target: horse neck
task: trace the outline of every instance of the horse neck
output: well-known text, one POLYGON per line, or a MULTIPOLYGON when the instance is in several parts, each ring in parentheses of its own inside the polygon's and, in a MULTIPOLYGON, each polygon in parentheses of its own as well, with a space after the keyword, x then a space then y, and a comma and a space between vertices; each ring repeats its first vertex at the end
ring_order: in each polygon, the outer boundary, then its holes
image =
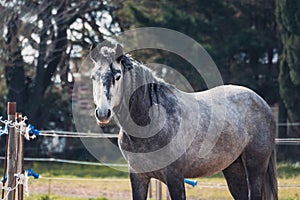
MULTIPOLYGON (((123 85, 123 96, 128 99, 126 99, 127 101, 127 106, 130 99, 135 92, 142 88, 146 88, 146 90, 148 85, 149 87, 149 84, 165 84, 162 80, 156 77, 151 70, 142 64, 135 60, 129 57, 126 58, 130 61, 126 64, 131 66, 130 67, 126 66, 124 67, 130 70, 125 72, 124 76, 123 85)), ((155 91, 152 91, 148 89, 144 94, 148 93, 148 95, 155 95, 155 91)), ((144 99, 147 100, 152 100, 150 99, 144 99)))
MULTIPOLYGON (((149 109, 154 105, 161 104, 162 101, 167 101, 168 95, 163 92, 168 89, 174 89, 174 88, 155 76, 152 71, 143 66, 134 66, 131 70, 127 71, 128 74, 124 75, 123 84, 123 100, 121 104, 118 109, 117 118, 127 118, 131 120, 135 121, 136 124, 145 125, 149 122, 149 109)), ((119 126, 124 127, 121 121, 119 126)))
POLYGON ((116 120, 121 129, 119 138, 120 142, 120 147, 124 150, 130 152, 142 152, 146 149, 153 152, 167 145, 172 139, 179 129, 181 112, 179 100, 180 96, 176 88, 164 82, 157 78, 150 71, 143 69, 133 69, 129 73, 123 80, 124 82, 124 95, 123 102, 119 108, 118 112, 115 112, 116 116, 116 120), (143 81, 141 86, 137 87, 142 79, 143 81), (130 92, 129 88, 137 89, 130 92), (153 141, 156 141, 155 145, 153 145, 153 141))

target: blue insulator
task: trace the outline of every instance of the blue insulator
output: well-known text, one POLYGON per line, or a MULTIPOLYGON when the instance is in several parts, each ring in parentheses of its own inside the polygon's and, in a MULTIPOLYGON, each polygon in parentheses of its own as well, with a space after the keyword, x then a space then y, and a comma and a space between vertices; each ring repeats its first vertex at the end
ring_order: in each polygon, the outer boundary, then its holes
POLYGON ((40 130, 35 129, 35 127, 33 125, 29 124, 28 126, 29 130, 29 133, 33 134, 37 136, 38 136, 40 132, 38 131, 40 130))
POLYGON ((7 176, 3 177, 2 176, 1 182, 4 184, 7 180, 7 176))
POLYGON ((184 179, 184 182, 194 187, 197 185, 197 181, 195 180, 184 179))
POLYGON ((41 176, 39 174, 34 172, 32 168, 30 168, 26 170, 27 174, 27 176, 31 176, 35 178, 33 179, 37 179, 41 176))

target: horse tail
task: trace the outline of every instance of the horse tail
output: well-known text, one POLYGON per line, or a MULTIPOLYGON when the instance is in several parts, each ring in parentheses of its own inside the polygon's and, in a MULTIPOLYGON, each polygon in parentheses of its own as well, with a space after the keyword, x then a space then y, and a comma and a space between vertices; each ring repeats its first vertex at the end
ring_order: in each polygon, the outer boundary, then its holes
POLYGON ((269 160, 268 166, 265 179, 265 184, 263 192, 263 199, 266 200, 278 200, 278 191, 277 180, 276 161, 276 149, 274 148, 270 157, 269 160))

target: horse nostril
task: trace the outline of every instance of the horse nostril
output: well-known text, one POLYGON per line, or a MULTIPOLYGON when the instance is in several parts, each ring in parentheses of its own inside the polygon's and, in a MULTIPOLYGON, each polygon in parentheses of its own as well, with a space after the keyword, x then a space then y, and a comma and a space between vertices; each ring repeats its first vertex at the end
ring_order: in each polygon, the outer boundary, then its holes
POLYGON ((107 116, 108 119, 111 115, 111 111, 112 110, 108 109, 107 116))
POLYGON ((95 109, 95 115, 97 119, 100 119, 101 114, 100 113, 99 109, 95 109))

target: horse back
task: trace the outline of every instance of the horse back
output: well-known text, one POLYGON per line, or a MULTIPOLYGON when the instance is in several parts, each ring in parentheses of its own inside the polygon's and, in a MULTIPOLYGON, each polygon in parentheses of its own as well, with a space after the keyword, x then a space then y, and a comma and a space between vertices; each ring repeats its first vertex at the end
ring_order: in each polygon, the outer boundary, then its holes
POLYGON ((216 87, 206 91, 193 94, 199 103, 199 108, 200 116, 199 123, 200 125, 194 140, 186 154, 186 169, 185 173, 187 177, 208 176, 213 174, 226 168, 240 156, 244 152, 246 148, 252 148, 254 153, 259 153, 268 152, 274 148, 274 143, 276 132, 275 121, 271 109, 265 101, 257 94, 253 91, 245 87, 230 85, 216 87), (209 128, 214 123, 221 126, 217 129, 209 128), (221 113, 219 110, 223 110, 221 113), (217 109, 212 109, 217 107, 217 109))

